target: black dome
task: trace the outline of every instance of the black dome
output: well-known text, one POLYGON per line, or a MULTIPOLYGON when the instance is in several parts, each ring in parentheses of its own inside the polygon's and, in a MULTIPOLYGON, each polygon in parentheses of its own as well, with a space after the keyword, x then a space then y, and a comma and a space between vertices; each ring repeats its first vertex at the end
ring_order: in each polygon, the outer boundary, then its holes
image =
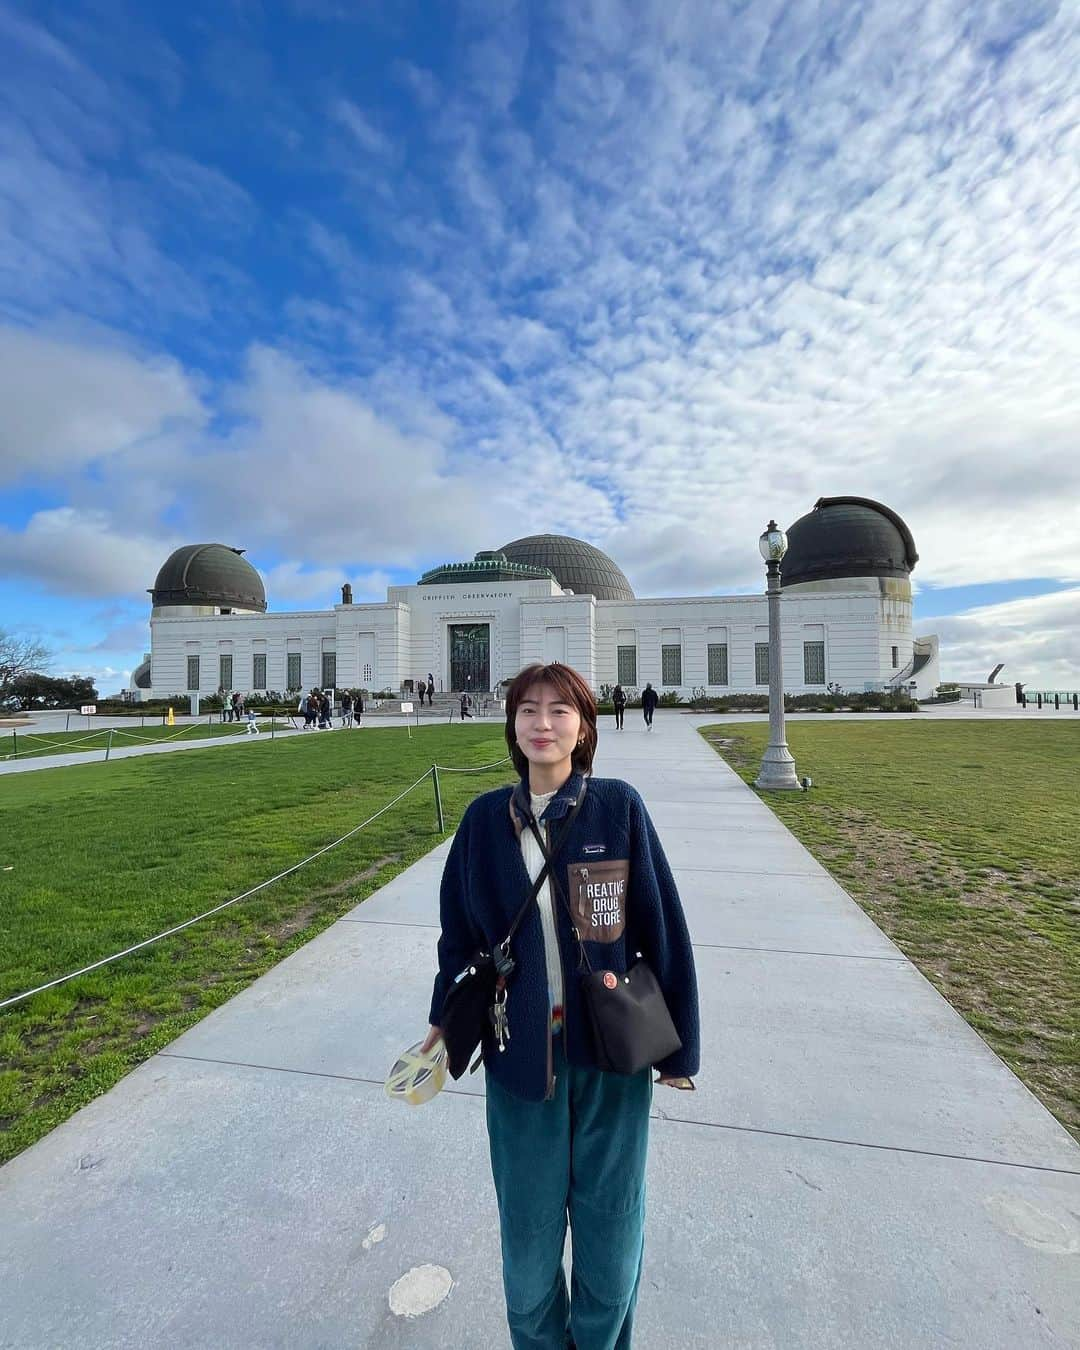
POLYGON ((591 544, 568 536, 543 534, 525 537, 503 546, 501 551, 510 562, 551 569, 561 587, 577 594, 590 594, 599 600, 634 600, 635 596, 624 573, 609 557, 591 544))
POLYGON ((894 512, 880 503, 865 498, 843 496, 818 499, 813 510, 796 521, 788 530, 788 550, 781 564, 782 585, 841 578, 866 577, 908 577, 918 558, 913 538, 905 522, 894 512))
POLYGON ((266 608, 265 592, 262 580, 255 568, 240 556, 243 551, 216 543, 183 546, 176 550, 161 567, 151 593, 154 606, 183 605, 215 606, 264 612, 266 608))

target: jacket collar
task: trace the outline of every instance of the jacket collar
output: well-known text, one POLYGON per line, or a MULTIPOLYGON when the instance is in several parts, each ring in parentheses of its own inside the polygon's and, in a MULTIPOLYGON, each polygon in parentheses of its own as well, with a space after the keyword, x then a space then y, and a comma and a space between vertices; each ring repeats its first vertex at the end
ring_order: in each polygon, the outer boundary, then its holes
MULTIPOLYGON (((586 777, 578 771, 573 771, 567 780, 558 790, 543 813, 543 820, 551 822, 561 819, 577 804, 579 797, 586 790, 586 777)), ((516 833, 520 838, 521 832, 527 825, 531 812, 531 799, 527 777, 518 780, 509 800, 510 817, 516 833)))

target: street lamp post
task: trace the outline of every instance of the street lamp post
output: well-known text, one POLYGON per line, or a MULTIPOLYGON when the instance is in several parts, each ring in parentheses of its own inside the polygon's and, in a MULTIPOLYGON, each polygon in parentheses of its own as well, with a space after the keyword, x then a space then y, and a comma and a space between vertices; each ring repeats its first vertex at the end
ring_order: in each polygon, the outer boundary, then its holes
POLYGON ((781 641, 780 605, 781 599, 780 564, 787 549, 787 538, 773 519, 759 538, 759 549, 767 567, 767 586, 769 629, 769 687, 770 737, 755 784, 759 789, 782 790, 798 790, 800 786, 795 771, 795 763, 786 742, 781 641))

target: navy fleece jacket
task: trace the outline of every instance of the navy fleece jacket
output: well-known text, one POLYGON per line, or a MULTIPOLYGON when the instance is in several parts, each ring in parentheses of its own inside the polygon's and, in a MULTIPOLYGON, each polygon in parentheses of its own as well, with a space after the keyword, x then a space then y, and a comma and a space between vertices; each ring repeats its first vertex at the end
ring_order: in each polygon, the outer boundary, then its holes
MULTIPOLYGON (((549 804, 539 824, 556 844, 553 867, 570 907, 555 893, 557 932, 565 976, 564 1043, 568 1060, 579 1067, 596 1066, 578 986, 579 938, 594 971, 626 972, 640 951, 659 980, 683 1047, 655 1067, 666 1076, 693 1076, 699 1069, 699 1025, 697 987, 691 943, 679 896, 659 839, 637 790, 619 779, 589 779, 583 803, 564 837, 560 838, 561 823, 586 785, 580 775, 573 773, 549 804)), ((515 823, 525 824, 529 799, 526 783, 485 793, 471 803, 457 831, 443 873, 440 898, 441 938, 429 1021, 439 1026, 447 988, 478 947, 488 950, 505 937, 530 888, 515 823)), ((507 1009, 510 1037, 506 1050, 500 1053, 489 1030, 483 1041, 485 1067, 504 1088, 524 1100, 542 1101, 551 1090, 550 1011, 542 926, 538 907, 534 905, 522 920, 511 947, 517 965, 508 987, 507 1009)))

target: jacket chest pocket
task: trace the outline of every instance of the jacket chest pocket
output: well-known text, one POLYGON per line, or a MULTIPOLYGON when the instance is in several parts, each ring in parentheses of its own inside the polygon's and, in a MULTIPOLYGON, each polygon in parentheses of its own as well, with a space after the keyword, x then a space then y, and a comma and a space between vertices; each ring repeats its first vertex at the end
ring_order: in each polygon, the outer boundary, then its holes
POLYGON ((629 881, 629 860, 608 860, 602 862, 580 861, 568 865, 568 892, 573 922, 580 938, 591 942, 610 943, 622 937, 626 926, 626 909, 629 881))

